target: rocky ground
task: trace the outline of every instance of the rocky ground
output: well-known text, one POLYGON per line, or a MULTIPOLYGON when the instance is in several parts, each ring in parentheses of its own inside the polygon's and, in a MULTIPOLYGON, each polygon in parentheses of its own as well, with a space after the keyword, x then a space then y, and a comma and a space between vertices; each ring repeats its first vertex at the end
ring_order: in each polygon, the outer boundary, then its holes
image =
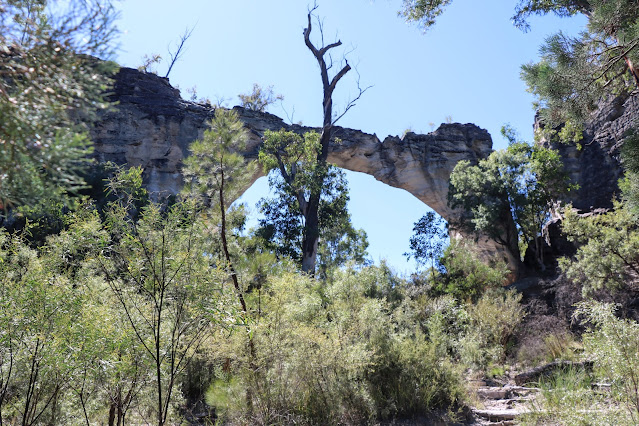
POLYGON ((509 380, 508 382, 502 383, 495 381, 479 381, 472 383, 475 387, 473 397, 474 403, 471 408, 473 420, 470 425, 512 425, 516 424, 519 417, 524 414, 530 412, 531 403, 534 399, 539 389, 531 387, 518 386, 509 380))

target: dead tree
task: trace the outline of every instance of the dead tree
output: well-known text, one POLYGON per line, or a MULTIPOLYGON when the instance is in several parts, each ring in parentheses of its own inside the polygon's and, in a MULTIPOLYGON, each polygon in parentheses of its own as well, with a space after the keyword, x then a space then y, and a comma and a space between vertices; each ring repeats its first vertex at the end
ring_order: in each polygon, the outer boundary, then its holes
MULTIPOLYGON (((327 174, 327 161, 330 141, 333 137, 334 125, 350 109, 366 90, 358 86, 359 94, 349 102, 342 113, 333 118, 333 102, 332 97, 338 83, 352 68, 344 57, 344 66, 331 78, 328 71, 334 66, 329 51, 343 44, 340 40, 319 48, 314 45, 310 38, 312 30, 312 23, 313 13, 318 6, 314 6, 308 13, 308 26, 303 32, 306 45, 317 61, 320 69, 323 91, 323 120, 320 138, 321 149, 317 157, 316 173, 313 179, 315 184, 311 189, 308 201, 305 205, 300 207, 305 218, 305 223, 302 247, 302 270, 307 273, 313 274, 315 270, 319 236, 319 218, 318 214, 322 190, 327 174)), ((318 20, 318 26, 321 34, 323 28, 318 20)), ((321 38, 323 43, 323 33, 321 38)))

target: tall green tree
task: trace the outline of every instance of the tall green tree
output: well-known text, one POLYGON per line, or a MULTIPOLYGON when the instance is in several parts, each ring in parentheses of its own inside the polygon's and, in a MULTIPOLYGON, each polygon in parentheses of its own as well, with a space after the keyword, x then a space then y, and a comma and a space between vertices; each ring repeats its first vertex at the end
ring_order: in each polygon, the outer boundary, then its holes
MULTIPOLYGON (((314 172, 316 153, 319 148, 316 134, 301 136, 291 132, 279 131, 265 134, 265 143, 260 154, 260 159, 265 168, 277 168, 269 177, 270 186, 274 193, 274 197, 260 199, 259 209, 263 215, 256 234, 276 255, 289 257, 301 265, 305 220, 300 203, 303 207, 314 183, 314 172), (289 184, 284 180, 283 175, 288 177, 289 184), (280 143, 287 140, 285 148, 280 143), (278 169, 281 160, 283 169, 278 169)), ((354 228, 347 209, 348 197, 348 186, 344 173, 335 166, 327 165, 327 174, 322 188, 318 216, 319 233, 317 261, 317 271, 322 279, 326 279, 334 267, 343 265, 350 261, 362 264, 366 262, 366 249, 368 245, 365 232, 354 228)))
POLYGON ((284 181, 289 187, 288 192, 296 195, 301 215, 304 217, 304 227, 301 248, 301 263, 303 271, 311 274, 315 273, 320 233, 320 220, 319 213, 323 188, 329 175, 329 167, 327 163, 329 146, 334 137, 334 125, 350 109, 366 90, 360 88, 357 96, 349 102, 341 113, 335 115, 333 107, 333 95, 338 83, 352 69, 346 60, 341 68, 331 76, 330 72, 334 65, 330 52, 343 44, 339 40, 324 46, 323 41, 322 22, 318 19, 322 45, 318 48, 311 39, 313 14, 317 5, 307 13, 307 26, 303 32, 305 44, 316 60, 320 69, 323 94, 322 105, 323 119, 320 133, 308 133, 300 139, 290 132, 265 133, 265 145, 263 158, 270 156, 271 160, 266 160, 266 168, 279 170, 284 181), (297 156, 302 155, 304 163, 309 167, 307 173, 297 174, 297 156), (307 176, 304 188, 299 185, 299 179, 301 175, 307 176), (291 163, 285 163, 285 157, 291 159, 291 163))
MULTIPOLYGON (((251 326, 252 320, 246 297, 248 286, 241 278, 238 267, 241 262, 237 247, 237 239, 231 238, 234 219, 238 211, 231 208, 231 204, 249 184, 257 169, 256 161, 247 163, 240 153, 244 149, 248 139, 248 133, 238 115, 235 111, 218 108, 208 130, 204 134, 203 139, 194 142, 191 146, 191 155, 185 161, 184 177, 188 180, 184 191, 188 197, 196 199, 206 208, 201 212, 203 219, 208 225, 210 237, 219 237, 221 257, 217 255, 218 269, 232 280, 236 300, 240 306, 240 314, 235 317, 245 327, 249 369, 250 374, 258 374, 255 362, 257 356, 251 326)), ((246 393, 247 404, 250 412, 252 405, 252 388, 247 388, 246 393)))
POLYGON ((93 60, 92 56, 108 59, 112 52, 112 41, 115 30, 113 23, 117 13, 109 0, 74 0, 62 2, 50 0, 11 0, 0 5, 0 207, 5 209, 15 204, 29 203, 45 196, 61 197, 65 192, 80 188, 84 183, 81 177, 82 168, 87 165, 87 155, 90 151, 87 128, 97 111, 107 106, 104 96, 109 80, 107 76, 115 70, 114 63, 93 60))
POLYGON ((227 217, 230 205, 248 185, 257 168, 255 162, 245 163, 244 157, 238 152, 244 148, 248 139, 248 133, 235 111, 218 108, 208 130, 205 131, 203 139, 194 142, 191 146, 191 154, 185 161, 184 175, 187 180, 185 193, 200 200, 209 210, 214 221, 219 222, 222 253, 222 266, 228 273, 233 283, 242 310, 246 315, 248 311, 244 296, 244 289, 241 284, 235 266, 236 262, 233 258, 231 244, 228 238, 231 232, 230 223, 227 217))
POLYGON ((473 166, 467 161, 459 161, 450 177, 449 202, 452 208, 460 207, 469 213, 462 217, 460 226, 468 230, 483 233, 510 249, 515 258, 519 257, 517 246, 512 243, 519 238, 523 243, 533 242, 537 261, 540 268, 544 269, 543 249, 540 238, 543 226, 547 221, 560 195, 571 189, 567 175, 563 170, 561 159, 556 151, 538 146, 519 142, 514 142, 507 149, 493 152, 488 158, 473 166), (504 228, 503 223, 515 222, 518 235, 509 235, 509 228, 504 228))
POLYGON ((418 264, 423 265, 430 263, 430 270, 432 274, 435 271, 436 267, 444 253, 445 244, 448 237, 447 228, 444 219, 433 211, 429 211, 413 225, 413 234, 410 239, 410 252, 404 254, 409 260, 412 256, 416 260, 418 264))

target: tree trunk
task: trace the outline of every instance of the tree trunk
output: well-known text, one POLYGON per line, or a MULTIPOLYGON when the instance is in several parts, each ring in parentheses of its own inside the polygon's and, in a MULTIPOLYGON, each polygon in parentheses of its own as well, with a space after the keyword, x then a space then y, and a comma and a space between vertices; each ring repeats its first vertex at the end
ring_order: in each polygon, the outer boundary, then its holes
POLYGON ((115 419, 116 407, 114 402, 111 402, 110 405, 108 421, 108 425, 111 426, 115 426, 115 419))
MULTIPOLYGON (((338 41, 318 49, 310 40, 310 36, 312 29, 312 9, 308 14, 308 26, 304 31, 305 43, 316 59, 320 68, 323 91, 323 120, 322 133, 320 139, 321 150, 317 157, 316 163, 318 172, 314 178, 315 184, 311 191, 305 215, 305 223, 302 247, 302 271, 311 275, 315 273, 319 234, 319 218, 318 214, 321 196, 325 179, 327 174, 327 167, 328 149, 332 136, 334 121, 333 122, 332 95, 338 82, 352 68, 347 64, 336 74, 330 79, 328 73, 331 66, 327 66, 324 56, 330 49, 340 46, 342 42, 338 41)), ((349 104, 344 112, 353 105, 349 104)))
POLYGON ((313 275, 315 271, 319 236, 318 209, 309 208, 310 217, 307 217, 305 226, 303 243, 302 248, 302 271, 311 275, 313 275))

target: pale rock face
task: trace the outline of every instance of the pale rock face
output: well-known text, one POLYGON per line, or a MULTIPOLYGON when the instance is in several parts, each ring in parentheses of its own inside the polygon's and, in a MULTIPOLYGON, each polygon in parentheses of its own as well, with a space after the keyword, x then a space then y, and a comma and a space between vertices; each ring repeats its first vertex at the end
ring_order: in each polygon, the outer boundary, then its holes
MULTIPOLYGON (((187 156, 190 143, 201 137, 214 113, 214 107, 182 100, 177 89, 172 88, 167 79, 123 67, 116 77, 113 99, 119 104, 104 115, 92 132, 97 160, 144 167, 145 186, 158 197, 177 193, 182 185, 181 167, 183 158, 187 156)), ((342 168, 371 175, 381 182, 408 191, 449 221, 458 214, 447 206, 448 181, 455 164, 464 159, 475 163, 492 152, 492 141, 488 132, 472 124, 444 124, 428 135, 409 133, 402 138, 390 136, 381 141, 376 136, 356 130, 337 127, 334 135, 339 141, 330 146, 329 161, 342 168)), ((249 159, 256 158, 264 131, 284 128, 302 133, 314 129, 296 125, 288 125, 280 118, 270 114, 251 111, 235 107, 251 136, 245 155, 249 159)), ((489 241, 483 241, 481 245, 486 253, 501 252, 514 269, 517 262, 500 247, 489 241)))

